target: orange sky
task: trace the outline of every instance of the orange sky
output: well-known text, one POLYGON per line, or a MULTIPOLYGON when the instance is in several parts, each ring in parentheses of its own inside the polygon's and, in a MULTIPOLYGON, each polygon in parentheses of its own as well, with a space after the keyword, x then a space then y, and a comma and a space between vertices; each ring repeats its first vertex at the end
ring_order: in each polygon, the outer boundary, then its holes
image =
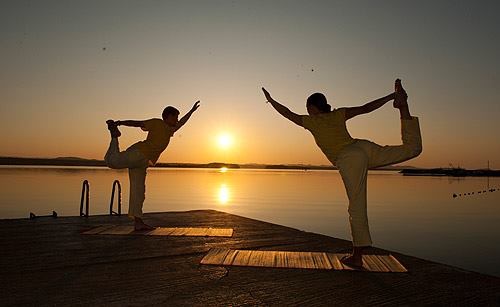
MULTIPOLYGON (((201 100, 201 107, 184 128, 175 135, 159 162, 205 162, 329 164, 308 132, 282 118, 266 102, 259 89, 264 85, 275 98, 298 113, 305 114, 305 99, 313 92, 322 91, 334 107, 359 105, 390 93, 394 78, 401 77, 409 93, 412 113, 420 117, 424 144, 423 155, 405 164, 426 167, 456 165, 473 168, 485 167, 488 159, 494 168, 500 168, 499 115, 498 73, 499 61, 499 28, 494 13, 498 8, 475 4, 412 4, 413 7, 386 3, 373 7, 356 4, 324 2, 239 2, 221 1, 178 3, 139 2, 129 3, 117 2, 46 5, 19 1, 0 5, 0 40, 2 47, 0 81, 0 156, 52 157, 67 156, 103 158, 109 138, 104 122, 108 119, 143 119, 159 117, 165 105, 175 105, 185 114, 195 100, 201 100), (224 151, 216 145, 219 133, 232 134, 233 144, 224 151)), ((366 138, 381 144, 396 144, 400 142, 398 113, 388 104, 381 109, 347 122, 353 137, 366 138)), ((146 136, 142 131, 123 127, 122 149, 146 136)))

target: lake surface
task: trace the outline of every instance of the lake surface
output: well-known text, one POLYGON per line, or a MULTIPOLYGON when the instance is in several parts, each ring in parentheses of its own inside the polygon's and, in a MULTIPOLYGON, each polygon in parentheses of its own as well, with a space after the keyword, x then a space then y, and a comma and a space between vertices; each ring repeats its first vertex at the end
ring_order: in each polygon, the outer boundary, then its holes
MULTIPOLYGON (((407 177, 394 172, 374 171, 368 175, 368 208, 372 237, 375 246, 479 272, 500 276, 500 191, 483 193, 489 188, 500 188, 500 178, 407 177), (453 198, 453 194, 473 193, 475 194, 453 198)), ((213 209, 340 238, 350 240, 347 210, 347 197, 338 171, 252 170, 229 170, 225 172, 215 169, 160 169, 150 168, 148 172, 144 212, 181 211, 200 209, 213 209)), ((108 214, 112 183, 116 179, 121 180, 123 197, 123 213, 128 212, 128 172, 100 168, 60 167, 0 167, 0 218, 27 218, 30 212, 40 215, 50 214, 54 209, 60 216, 74 216, 79 214, 82 180, 87 179, 90 183, 90 215, 108 214)))

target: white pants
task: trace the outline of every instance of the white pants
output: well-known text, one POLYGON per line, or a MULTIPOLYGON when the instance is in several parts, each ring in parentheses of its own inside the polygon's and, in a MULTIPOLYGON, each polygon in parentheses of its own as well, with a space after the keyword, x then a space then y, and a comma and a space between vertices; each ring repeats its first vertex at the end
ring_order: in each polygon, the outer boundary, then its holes
POLYGON ((370 246, 372 242, 369 229, 367 213, 367 169, 374 168, 399 163, 413 158, 419 155, 422 150, 422 145, 421 136, 418 118, 414 117, 410 120, 401 120, 402 140, 403 144, 395 146, 382 146, 366 140, 358 140, 342 149, 335 162, 338 169, 343 180, 349 201, 349 205, 348 210, 353 246, 370 246))
POLYGON ((104 159, 108 167, 115 169, 119 169, 128 168, 129 170, 130 191, 129 198, 129 211, 128 213, 129 217, 142 217, 142 209, 145 198, 145 189, 146 171, 148 164, 148 159, 136 148, 128 148, 126 151, 120 152, 118 140, 117 138, 112 138, 107 152, 104 159))

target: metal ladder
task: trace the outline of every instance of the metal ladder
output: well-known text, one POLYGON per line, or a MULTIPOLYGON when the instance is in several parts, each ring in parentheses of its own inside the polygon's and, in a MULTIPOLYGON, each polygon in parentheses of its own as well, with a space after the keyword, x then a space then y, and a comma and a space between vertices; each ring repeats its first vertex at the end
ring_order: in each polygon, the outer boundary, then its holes
MULTIPOLYGON (((109 215, 114 215, 121 216, 121 199, 122 201, 121 192, 121 185, 118 179, 113 182, 109 211, 109 215), (117 212, 113 211, 113 206, 116 187, 118 187, 117 206, 117 212)), ((80 217, 89 217, 89 202, 90 186, 88 180, 84 180, 82 184, 82 188, 80 206, 80 217), (84 209, 84 201, 85 203, 85 212, 84 209)))
POLYGON ((111 196, 109 214, 112 215, 116 215, 121 216, 121 185, 118 179, 113 182, 112 189, 112 191, 111 196), (115 189, 117 185, 118 189, 118 193, 117 202, 118 212, 113 211, 113 205, 115 193, 115 189))
POLYGON ((89 193, 90 189, 89 185, 88 180, 84 180, 82 184, 81 200, 80 205, 80 216, 88 217, 89 215, 89 193), (85 200, 86 205, 85 208, 85 213, 83 212, 83 208, 84 198, 85 200))

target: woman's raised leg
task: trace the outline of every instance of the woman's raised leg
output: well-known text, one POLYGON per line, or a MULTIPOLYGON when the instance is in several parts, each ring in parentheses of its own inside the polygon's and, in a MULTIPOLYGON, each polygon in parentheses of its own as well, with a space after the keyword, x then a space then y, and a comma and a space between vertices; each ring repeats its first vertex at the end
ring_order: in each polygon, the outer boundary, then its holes
POLYGON ((403 88, 399 79, 397 79, 395 83, 395 94, 394 107, 400 110, 401 125, 402 145, 388 146, 382 146, 369 142, 361 142, 364 147, 365 151, 369 157, 369 168, 374 168, 403 162, 418 156, 422 151, 422 141, 419 123, 419 118, 411 116, 409 109, 406 92, 403 88))

